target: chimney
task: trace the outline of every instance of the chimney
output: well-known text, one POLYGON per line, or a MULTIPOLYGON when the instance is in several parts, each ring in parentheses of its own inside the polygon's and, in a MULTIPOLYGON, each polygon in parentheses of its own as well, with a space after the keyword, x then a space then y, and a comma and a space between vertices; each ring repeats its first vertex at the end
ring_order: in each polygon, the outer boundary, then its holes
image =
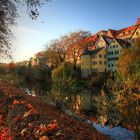
POLYGON ((140 23, 140 18, 138 18, 136 24, 137 25, 139 25, 140 23))

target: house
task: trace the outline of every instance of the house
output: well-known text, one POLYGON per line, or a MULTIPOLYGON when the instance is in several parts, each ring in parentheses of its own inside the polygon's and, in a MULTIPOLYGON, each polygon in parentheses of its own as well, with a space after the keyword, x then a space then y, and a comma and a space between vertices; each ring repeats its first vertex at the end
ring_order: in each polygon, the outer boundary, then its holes
POLYGON ((99 37, 99 36, 100 35, 96 34, 94 35, 93 35, 85 39, 85 47, 83 48, 87 47, 89 49, 87 50, 92 50, 96 49, 95 43, 96 43, 99 37))
POLYGON ((95 49, 101 48, 105 47, 106 49, 110 43, 112 39, 112 38, 109 37, 105 35, 100 35, 98 39, 95 44, 95 49))
POLYGON ((90 36, 81 40, 79 43, 76 43, 68 47, 66 51, 66 58, 65 56, 66 62, 76 63, 76 65, 80 67, 81 63, 81 56, 83 53, 86 47, 90 50, 94 50, 95 49, 94 47, 96 46, 94 46, 98 38, 98 35, 92 35, 94 36, 90 36))
POLYGON ((132 42, 134 42, 138 39, 136 38, 140 38, 140 19, 139 17, 136 23, 137 27, 134 33, 131 38, 132 42))
POLYGON ((92 71, 91 66, 91 57, 90 52, 87 47, 86 48, 81 56, 81 73, 82 77, 86 77, 91 76, 92 71))
POLYGON ((118 31, 117 36, 116 34, 115 38, 122 39, 129 41, 131 44, 136 41, 136 40, 139 36, 140 32, 140 18, 138 18, 136 23, 133 25, 122 29, 118 31))
POLYGON ((73 61, 77 61, 76 63, 80 68, 81 66, 81 73, 83 77, 87 77, 93 74, 93 73, 109 71, 113 71, 113 72, 117 70, 118 61, 122 53, 123 48, 128 48, 132 46, 133 46, 133 44, 140 36, 140 18, 138 18, 136 23, 134 25, 118 30, 110 29, 106 30, 108 31, 102 30, 93 35, 83 39, 78 46, 76 45, 69 46, 66 52, 66 61, 73 62, 73 61))
POLYGON ((81 71, 82 77, 86 77, 90 76, 95 73, 101 73, 106 71, 106 67, 107 61, 106 57, 107 53, 106 54, 106 49, 104 46, 103 48, 99 48, 94 50, 89 51, 87 47, 81 57, 81 71))
POLYGON ((111 38, 115 38, 118 32, 117 30, 109 29, 108 30, 106 34, 106 36, 110 37, 111 38))
POLYGON ((118 62, 119 59, 121 54, 122 54, 122 48, 129 48, 131 46, 130 43, 127 42, 127 41, 120 39, 116 39, 114 38, 111 42, 109 46, 107 48, 107 71, 109 71, 113 72, 117 70, 118 62))
POLYGON ((91 58, 92 62, 91 60, 92 67, 91 65, 92 73, 100 72, 98 73, 103 72, 107 71, 106 70, 107 58, 106 60, 107 56, 106 48, 104 47, 100 48, 99 48, 95 50, 91 51, 91 58))

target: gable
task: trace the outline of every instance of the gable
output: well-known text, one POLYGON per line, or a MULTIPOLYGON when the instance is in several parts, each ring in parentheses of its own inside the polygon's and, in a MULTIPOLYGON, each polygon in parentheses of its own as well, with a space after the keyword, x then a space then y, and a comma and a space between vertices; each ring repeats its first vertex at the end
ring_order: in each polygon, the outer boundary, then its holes
POLYGON ((121 49, 123 47, 115 40, 117 39, 113 39, 108 48, 109 49, 113 49, 113 46, 118 47, 118 49, 121 49))
POLYGON ((133 38, 139 38, 140 36, 140 25, 138 25, 137 28, 134 33, 132 37, 133 38))
POLYGON ((101 35, 95 45, 97 49, 98 48, 101 48, 107 46, 107 44, 105 40, 104 40, 102 36, 101 35))

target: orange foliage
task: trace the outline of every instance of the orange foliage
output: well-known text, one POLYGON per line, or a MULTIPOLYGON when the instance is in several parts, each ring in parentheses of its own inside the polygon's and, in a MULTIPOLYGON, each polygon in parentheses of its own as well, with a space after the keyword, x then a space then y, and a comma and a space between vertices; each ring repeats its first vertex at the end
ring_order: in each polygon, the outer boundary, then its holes
POLYGON ((25 93, 18 89, 10 85, 4 85, 4 84, 0 82, 0 88, 4 93, 4 95, 0 93, 0 94, 2 98, 0 98, 0 108, 4 108, 3 109, 0 113, 0 140, 4 140, 25 139, 30 139, 28 138, 41 140, 58 139, 68 139, 68 138, 70 134, 73 138, 77 137, 77 139, 85 139, 89 140, 93 138, 94 137, 98 139, 99 139, 105 140, 110 139, 94 130, 91 126, 84 124, 69 117, 65 114, 46 104, 36 98, 29 98, 31 97, 25 95, 25 93), (23 100, 18 98, 20 92, 20 96, 24 96, 23 100), (76 136, 77 133, 82 134, 82 136, 80 135, 76 136), (52 136, 47 135, 50 133, 52 136), (4 118, 3 116, 2 112, 3 114, 4 112, 4 118), (75 125, 73 129, 73 124, 75 125), (11 91, 10 93, 9 95, 9 91, 11 91))
POLYGON ((13 103, 14 105, 19 104, 21 103, 17 100, 14 100, 13 103))

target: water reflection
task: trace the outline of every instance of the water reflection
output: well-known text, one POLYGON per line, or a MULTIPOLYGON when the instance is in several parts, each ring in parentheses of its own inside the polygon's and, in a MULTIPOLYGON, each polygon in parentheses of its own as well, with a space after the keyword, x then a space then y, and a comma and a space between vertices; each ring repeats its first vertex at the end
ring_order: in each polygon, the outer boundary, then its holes
POLYGON ((122 113, 117 110, 113 107, 107 108, 105 104, 101 100, 102 104, 100 104, 97 100, 97 93, 90 91, 92 90, 86 89, 76 93, 66 94, 68 93, 64 92, 61 94, 53 89, 53 93, 52 90, 52 85, 49 83, 27 83, 23 85, 21 87, 27 91, 27 93, 33 96, 40 96, 40 98, 44 101, 56 107, 56 108, 64 111, 70 115, 78 115, 83 118, 84 115, 86 122, 88 122, 92 124, 97 130, 105 134, 110 136, 112 139, 119 140, 138 140, 139 128, 140 127, 138 122, 138 116, 136 117, 134 121, 133 117, 137 115, 133 114, 130 114, 130 116, 123 116, 122 113), (135 135, 134 130, 138 130, 136 131, 137 135, 137 139, 135 135), (131 122, 130 124, 128 123, 131 122))
POLYGON ((101 125, 94 123, 93 122, 93 126, 100 132, 107 135, 111 136, 112 139, 119 140, 135 140, 136 139, 135 136, 134 132, 127 129, 119 126, 117 127, 109 128, 111 127, 107 126, 102 127, 101 125))

